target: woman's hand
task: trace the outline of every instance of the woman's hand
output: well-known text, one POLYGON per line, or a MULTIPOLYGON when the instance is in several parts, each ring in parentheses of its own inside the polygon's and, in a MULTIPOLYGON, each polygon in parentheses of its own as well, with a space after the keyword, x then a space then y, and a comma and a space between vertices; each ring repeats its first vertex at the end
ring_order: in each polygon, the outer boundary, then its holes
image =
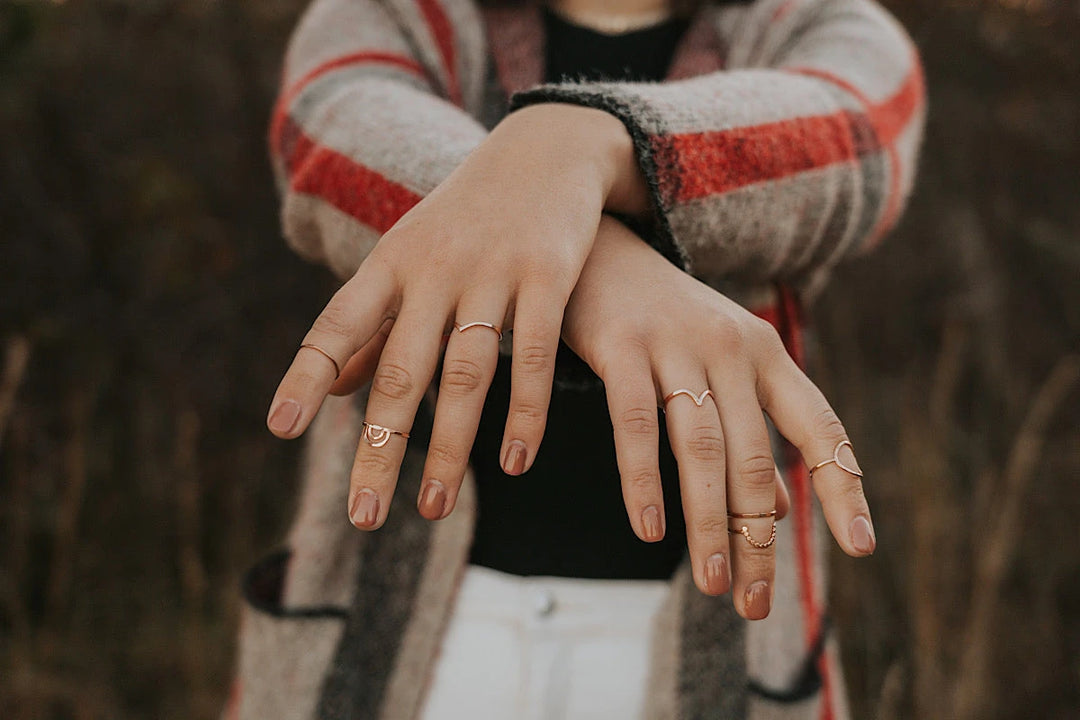
POLYGON ((423 514, 432 520, 446 515, 452 508, 466 467, 486 393, 496 368, 500 329, 514 326, 512 392, 500 463, 509 474, 519 475, 531 465, 543 436, 563 311, 593 242, 603 208, 639 209, 647 202, 629 136, 618 120, 601 111, 566 105, 538 105, 514 113, 504 120, 449 178, 397 222, 319 315, 279 386, 271 406, 267 426, 281 438, 293 438, 304 432, 328 392, 345 393, 373 374, 364 435, 356 454, 349 497, 349 515, 356 526, 372 530, 384 523, 416 410, 438 364, 445 335, 449 335, 420 504, 423 514))
MULTIPOLYGON (((768 542, 774 518, 730 519, 728 513, 749 514, 783 510, 786 498, 777 498, 778 478, 763 409, 811 466, 830 457, 847 436, 841 423, 819 390, 793 363, 772 326, 674 266, 618 222, 606 216, 565 312, 563 338, 605 382, 626 506, 633 529, 642 540, 657 541, 663 536, 664 512, 658 461, 658 401, 678 389, 687 389, 697 397, 680 394, 666 400, 665 421, 678 464, 689 551, 697 586, 708 595, 723 594, 734 584, 734 603, 739 613, 749 619, 765 618, 771 607, 776 549, 768 542), (757 547, 738 532, 744 524, 757 547)), ((812 476, 831 531, 845 552, 856 557, 870 554, 876 546, 860 479, 832 462, 817 469, 812 476)), ((839 453, 844 466, 859 470, 847 444, 839 453)))

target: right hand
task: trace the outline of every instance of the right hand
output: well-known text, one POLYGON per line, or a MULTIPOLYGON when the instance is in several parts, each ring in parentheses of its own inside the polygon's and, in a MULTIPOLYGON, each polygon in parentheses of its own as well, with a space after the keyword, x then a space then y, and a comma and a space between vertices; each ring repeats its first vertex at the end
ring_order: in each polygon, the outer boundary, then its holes
MULTIPOLYGON (((444 337, 449 336, 419 503, 422 515, 430 519, 445 517, 451 510, 464 475, 485 397, 497 364, 498 334, 482 326, 455 333, 454 324, 479 322, 514 330, 511 399, 501 452, 502 468, 516 476, 532 465, 544 432, 563 311, 592 245, 603 207, 632 198, 642 185, 627 132, 616 118, 601 111, 565 105, 537 105, 512 114, 441 184, 396 223, 331 300, 302 341, 326 352, 301 347, 281 382, 271 406, 267 424, 278 437, 293 438, 304 432, 328 392, 345 393, 373 375, 365 420, 383 428, 409 433, 419 404, 436 370, 444 337)), ((382 447, 360 441, 353 470, 348 505, 350 518, 358 528, 373 529, 384 523, 406 446, 405 438, 395 434, 382 447)))

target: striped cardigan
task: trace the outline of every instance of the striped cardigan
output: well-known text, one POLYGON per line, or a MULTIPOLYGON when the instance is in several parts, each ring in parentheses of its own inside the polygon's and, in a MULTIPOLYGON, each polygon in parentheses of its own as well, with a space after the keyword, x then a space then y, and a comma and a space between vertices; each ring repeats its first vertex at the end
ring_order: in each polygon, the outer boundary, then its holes
MULTIPOLYGON (((841 259, 871 247, 896 223, 911 185, 924 117, 924 88, 917 54, 902 28, 871 0, 768 0, 700 7, 680 44, 666 83, 543 83, 543 35, 538 8, 528 3, 482 9, 471 0, 314 0, 293 36, 269 135, 274 167, 283 196, 283 232, 295 250, 348 278, 386 230, 451 172, 506 112, 531 103, 564 102, 599 108, 618 116, 632 136, 655 210, 650 240, 665 256, 776 324, 799 360, 799 301, 814 293, 841 259)), ((287 547, 256 565, 244 583, 249 605, 242 623, 238 678, 226 715, 244 718, 418 718, 441 638, 467 558, 476 510, 474 480, 468 476, 452 516, 435 524, 422 520, 413 507, 424 459, 419 446, 407 451, 389 520, 377 533, 360 533, 349 524, 344 510, 349 473, 366 401, 358 398, 328 400, 310 431, 301 504, 287 547)), ((781 445, 794 507, 789 520, 778 525, 776 590, 769 618, 748 624, 734 613, 729 597, 709 598, 696 591, 686 562, 677 573, 654 629, 648 712, 649 718, 846 718, 847 712, 836 650, 824 620, 824 532, 802 463, 781 445)))

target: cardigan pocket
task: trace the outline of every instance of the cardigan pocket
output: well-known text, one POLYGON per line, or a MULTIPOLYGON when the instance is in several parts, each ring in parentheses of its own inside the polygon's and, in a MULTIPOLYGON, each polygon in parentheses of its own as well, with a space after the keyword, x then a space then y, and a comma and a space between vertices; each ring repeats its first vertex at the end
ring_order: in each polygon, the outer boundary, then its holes
POLYGON ((325 677, 345 626, 346 608, 334 606, 284 606, 282 594, 292 552, 286 548, 267 555, 248 570, 242 581, 243 606, 238 651, 238 678, 226 717, 241 719, 307 720, 314 717, 325 677))

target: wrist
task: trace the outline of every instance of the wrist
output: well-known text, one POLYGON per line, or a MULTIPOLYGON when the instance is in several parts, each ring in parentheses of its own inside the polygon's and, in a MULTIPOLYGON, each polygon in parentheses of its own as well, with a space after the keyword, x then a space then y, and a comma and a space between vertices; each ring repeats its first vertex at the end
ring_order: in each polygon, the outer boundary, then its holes
POLYGON ((650 209, 647 187, 635 154, 633 140, 621 120, 606 111, 572 104, 542 103, 521 108, 506 118, 501 125, 509 125, 512 129, 542 138, 548 149, 584 166, 587 172, 596 181, 605 210, 633 216, 644 216, 650 209))

